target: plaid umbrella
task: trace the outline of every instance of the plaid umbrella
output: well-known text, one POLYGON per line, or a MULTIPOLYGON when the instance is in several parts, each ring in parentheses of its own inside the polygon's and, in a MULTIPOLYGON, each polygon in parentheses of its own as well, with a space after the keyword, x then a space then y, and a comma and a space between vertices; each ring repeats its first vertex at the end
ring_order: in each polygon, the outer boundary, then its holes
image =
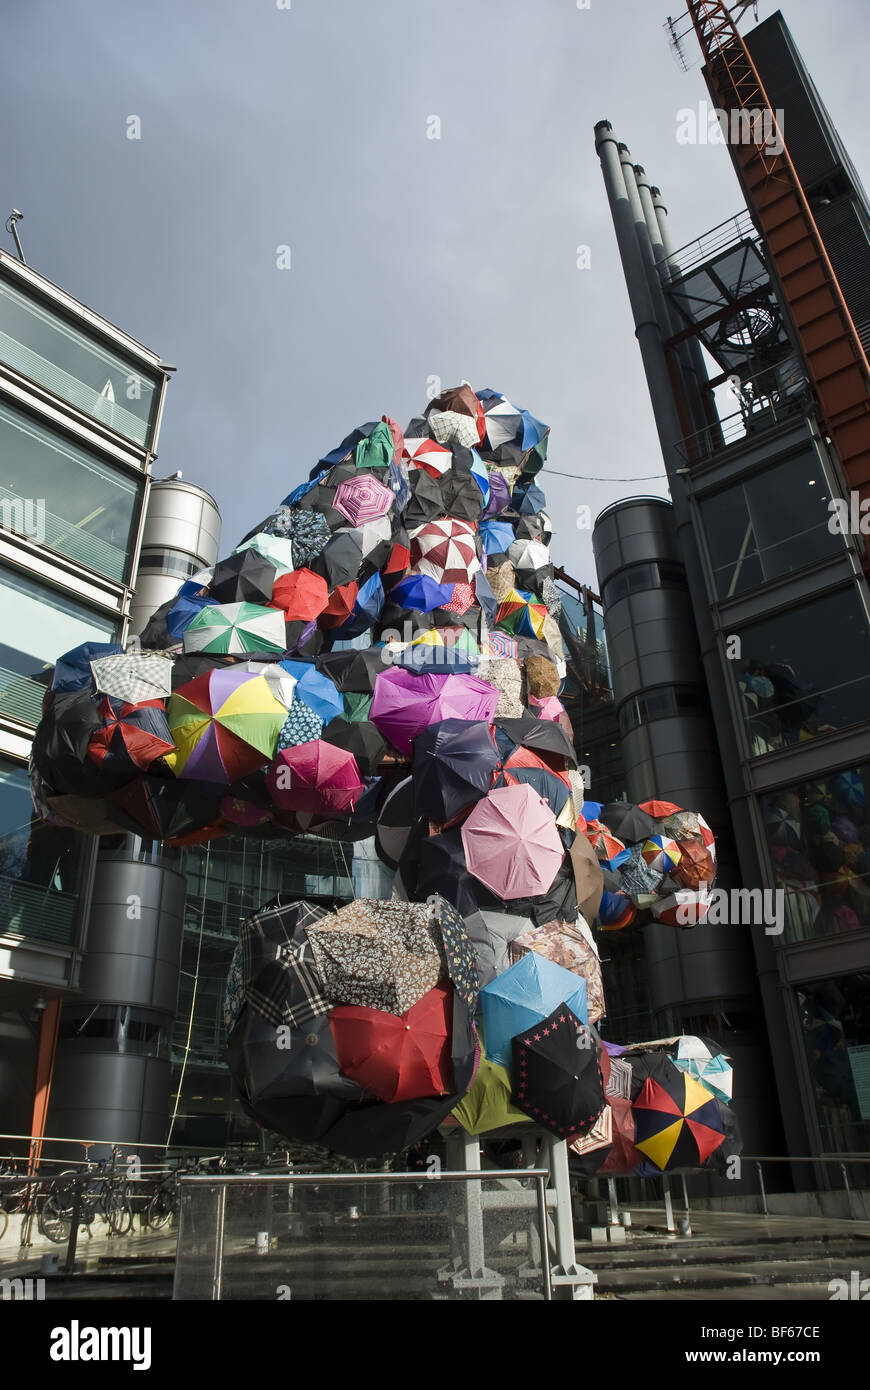
POLYGON ((644 859, 641 846, 636 845, 631 848, 629 859, 619 866, 620 885, 621 891, 634 900, 637 906, 647 905, 637 899, 653 899, 657 894, 665 875, 644 859))
POLYGON ((287 716, 287 709, 275 697, 264 676, 232 668, 219 668, 198 677, 176 689, 168 703, 168 722, 177 751, 166 758, 177 776, 212 782, 232 783, 261 767, 273 757, 278 736, 287 716))
POLYGON ((343 514, 352 525, 357 526, 386 516, 393 505, 393 493, 372 475, 363 473, 340 483, 336 490, 334 507, 343 514))
POLYGON ((440 442, 455 441, 470 447, 484 439, 485 423, 482 404, 468 381, 463 381, 459 387, 447 388, 432 400, 426 408, 425 417, 432 432, 440 442), (473 427, 473 433, 469 425, 469 419, 473 427))
POLYGON ((341 1070, 367 1092, 388 1104, 425 1096, 447 1094, 454 1089, 450 1054, 452 1033, 452 990, 436 985, 400 1016, 378 1009, 355 1005, 338 1005, 330 1014, 330 1025, 341 1070))
POLYGON ((349 1003, 401 1015, 437 984, 444 974, 443 947, 424 904, 403 903, 360 899, 342 908, 307 931, 328 999, 336 1003, 349 1003))
POLYGON ((291 1025, 301 1029, 312 1021, 327 1014, 330 1006, 323 993, 312 949, 304 930, 327 915, 325 910, 303 900, 292 900, 279 895, 241 924, 241 990, 246 1003, 274 1026, 291 1025))
POLYGON ((560 1139, 588 1134, 605 1105, 604 1081, 601 1062, 601 1048, 595 1036, 566 1005, 560 1005, 545 1018, 512 1039, 512 1053, 514 1084, 511 1098, 516 1106, 560 1139))
POLYGON ((163 701, 156 699, 133 704, 106 695, 100 701, 97 710, 103 726, 90 738, 87 755, 110 777, 117 774, 133 776, 137 770, 145 770, 159 758, 175 751, 163 701))
POLYGON ((443 940, 448 972, 457 993, 472 1011, 476 1011, 480 988, 480 983, 475 952, 468 935, 463 918, 452 904, 436 893, 428 898, 427 906, 443 940))
POLYGON ((184 651, 200 651, 231 654, 260 651, 281 653, 286 649, 283 613, 272 608, 244 602, 204 607, 183 631, 184 651))
POLYGON ((476 533, 469 521, 447 518, 431 521, 411 531, 411 563, 416 572, 431 575, 439 584, 467 582, 481 566, 476 549, 476 533))
POLYGON ((90 666, 97 689, 108 695, 132 704, 167 697, 171 692, 172 658, 168 653, 143 651, 110 655, 92 660, 90 666))

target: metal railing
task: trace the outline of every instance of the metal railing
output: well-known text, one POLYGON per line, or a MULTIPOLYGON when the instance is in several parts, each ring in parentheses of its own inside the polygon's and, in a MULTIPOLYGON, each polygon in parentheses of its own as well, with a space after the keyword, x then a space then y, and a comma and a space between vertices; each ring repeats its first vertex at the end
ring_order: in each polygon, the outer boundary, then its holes
POLYGON ((715 255, 746 240, 759 241, 759 234, 748 211, 742 210, 692 241, 679 248, 659 264, 660 275, 667 281, 707 261, 715 255))
MULTIPOLYGON (((185 1284, 185 1246, 184 1213, 184 1195, 203 1188, 215 1193, 209 1287, 211 1300, 220 1300, 223 1295, 226 1259, 227 1196, 235 1188, 276 1188, 365 1187, 376 1184, 390 1188, 407 1184, 420 1185, 428 1176, 418 1172, 308 1173, 299 1174, 295 1171, 273 1174, 181 1175, 178 1179, 182 1216, 173 1298, 182 1297, 185 1284)), ((546 1184, 550 1175, 547 1168, 512 1169, 496 1169, 440 1170, 433 1181, 439 1185, 453 1183, 476 1184, 478 1193, 482 1185, 506 1180, 514 1184, 520 1179, 531 1181, 535 1186, 537 1228, 540 1251, 540 1277, 544 1301, 553 1301, 553 1278, 548 1237, 548 1206, 546 1184)))

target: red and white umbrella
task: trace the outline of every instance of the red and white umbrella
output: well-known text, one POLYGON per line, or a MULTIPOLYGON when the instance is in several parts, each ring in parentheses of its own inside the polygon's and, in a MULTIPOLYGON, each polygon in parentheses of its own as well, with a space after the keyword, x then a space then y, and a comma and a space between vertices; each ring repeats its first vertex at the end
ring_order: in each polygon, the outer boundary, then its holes
POLYGON ((412 569, 416 572, 428 574, 440 583, 467 583, 469 579, 481 566, 477 556, 475 530, 473 524, 454 518, 443 518, 426 523, 410 533, 412 569))
POLYGON ((427 437, 406 439, 403 456, 409 466, 418 468, 435 478, 439 477, 453 466, 453 456, 451 451, 436 441, 427 437))
POLYGON ((340 483, 336 490, 333 506, 355 526, 374 521, 385 516, 393 505, 393 493, 371 474, 363 473, 340 483))

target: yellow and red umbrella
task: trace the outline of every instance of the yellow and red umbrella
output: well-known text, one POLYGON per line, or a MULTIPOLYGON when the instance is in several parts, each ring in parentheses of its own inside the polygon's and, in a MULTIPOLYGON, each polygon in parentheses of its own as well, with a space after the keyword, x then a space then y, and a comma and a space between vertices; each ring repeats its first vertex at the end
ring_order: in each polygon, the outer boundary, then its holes
POLYGON ((165 759, 177 776, 220 784, 230 784, 262 767, 274 757, 279 733, 287 717, 287 709, 274 695, 265 677, 232 666, 212 669, 177 688, 168 703, 168 721, 176 750, 165 759))
POLYGON ((725 1135, 715 1096, 692 1076, 671 1067, 647 1078, 633 1107, 635 1122, 635 1146, 661 1171, 702 1165, 714 1150, 724 1141, 725 1135))

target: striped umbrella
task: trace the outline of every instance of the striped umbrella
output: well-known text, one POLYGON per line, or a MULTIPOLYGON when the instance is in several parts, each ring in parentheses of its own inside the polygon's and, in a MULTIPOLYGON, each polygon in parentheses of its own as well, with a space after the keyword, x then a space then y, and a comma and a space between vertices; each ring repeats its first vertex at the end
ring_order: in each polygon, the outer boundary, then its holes
POLYGON ((282 652, 286 649, 284 614, 280 610, 243 602, 206 607, 201 610, 185 630, 183 638, 185 652, 200 651, 227 654, 238 654, 257 651, 282 652))

